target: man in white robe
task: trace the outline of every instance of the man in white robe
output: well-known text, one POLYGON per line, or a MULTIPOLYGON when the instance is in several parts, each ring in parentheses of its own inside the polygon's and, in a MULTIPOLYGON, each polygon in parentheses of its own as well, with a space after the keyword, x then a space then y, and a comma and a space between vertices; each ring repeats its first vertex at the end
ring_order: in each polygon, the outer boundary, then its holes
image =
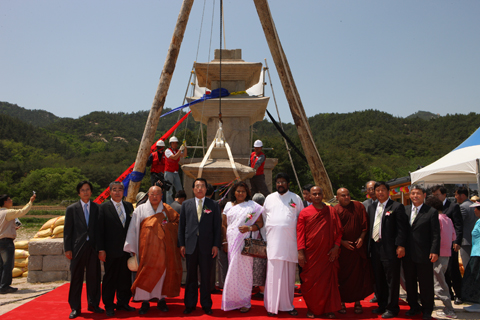
POLYGON ((295 275, 298 258, 296 228, 298 215, 304 207, 302 200, 299 196, 294 193, 289 191, 289 176, 285 173, 278 173, 275 179, 277 192, 271 194, 267 196, 264 204, 264 210, 268 260, 264 299, 265 307, 269 316, 277 314, 279 311, 288 312, 291 316, 299 315, 293 305, 294 292, 295 288, 295 275))
MULTIPOLYGON (((144 219, 163 211, 164 207, 161 200, 163 195, 161 188, 157 186, 153 186, 149 189, 148 194, 149 198, 147 202, 137 207, 133 213, 127 234, 124 247, 124 251, 134 254, 137 258, 138 264, 140 230, 141 224, 144 219)), ((137 287, 133 298, 134 301, 143 301, 142 306, 138 313, 141 315, 147 313, 150 307, 149 300, 152 299, 159 299, 158 308, 163 311, 161 308, 166 308, 166 304, 165 301, 166 295, 162 295, 163 284, 165 279, 166 271, 165 271, 160 279, 157 283, 152 292, 148 292, 142 289, 137 287)))

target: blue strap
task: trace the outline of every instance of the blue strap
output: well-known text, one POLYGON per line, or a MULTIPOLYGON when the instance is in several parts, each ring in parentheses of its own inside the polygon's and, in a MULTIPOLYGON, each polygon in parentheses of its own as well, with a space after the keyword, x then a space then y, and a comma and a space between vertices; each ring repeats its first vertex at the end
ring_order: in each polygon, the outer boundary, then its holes
POLYGON ((142 181, 145 175, 145 170, 142 174, 142 172, 133 171, 129 174, 128 174, 126 178, 122 182, 124 186, 124 196, 126 197, 128 194, 128 189, 130 180, 134 182, 138 182, 142 181))
POLYGON ((215 98, 219 98, 221 93, 221 97, 227 96, 231 95, 230 94, 227 89, 223 88, 217 88, 219 89, 215 89, 209 94, 204 94, 201 98, 188 103, 179 107, 173 109, 168 112, 164 113, 160 118, 180 110, 186 107, 188 107, 192 105, 206 100, 215 98))

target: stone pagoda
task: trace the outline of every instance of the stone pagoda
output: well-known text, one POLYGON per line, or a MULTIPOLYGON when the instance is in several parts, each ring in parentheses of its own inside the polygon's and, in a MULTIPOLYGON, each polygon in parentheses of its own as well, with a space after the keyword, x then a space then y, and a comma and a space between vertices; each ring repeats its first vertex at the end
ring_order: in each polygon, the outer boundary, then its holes
MULTIPOLYGON (((211 90, 219 88, 221 79, 221 87, 227 89, 231 95, 221 98, 222 128, 225 141, 230 147, 238 174, 241 180, 245 180, 254 176, 255 172, 252 168, 248 167, 248 161, 253 148, 252 142, 250 138, 250 128, 255 122, 263 120, 269 99, 269 97, 259 96, 249 96, 245 91, 259 82, 263 63, 244 62, 241 58, 241 49, 228 50, 222 49, 221 72, 220 80, 220 50, 216 49, 214 60, 209 63, 196 63, 195 70, 199 87, 205 87, 211 90)), ((202 169, 202 176, 213 185, 225 184, 235 179, 234 171, 226 150, 222 145, 218 144, 213 149, 208 159, 202 169)), ((194 120, 207 125, 207 147, 214 141, 219 127, 219 98, 205 100, 205 101, 190 106, 194 120)), ((185 159, 182 169, 184 173, 184 188, 188 196, 193 180, 197 177, 203 158, 185 159)), ((270 191, 272 190, 272 171, 279 159, 267 158, 264 170, 267 185, 270 191)), ((189 103, 202 97, 187 97, 189 103)))

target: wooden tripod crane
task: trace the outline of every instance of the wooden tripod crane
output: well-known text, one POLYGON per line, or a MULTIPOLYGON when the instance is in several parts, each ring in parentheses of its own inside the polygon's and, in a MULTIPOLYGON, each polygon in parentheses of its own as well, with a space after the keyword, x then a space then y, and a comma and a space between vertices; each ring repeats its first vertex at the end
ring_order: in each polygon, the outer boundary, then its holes
MULTIPOLYGON (((324 166, 314 141, 309 124, 286 57, 276 30, 267 0, 253 0, 261 23, 278 73, 297 129, 302 146, 316 185, 322 187, 324 194, 324 198, 328 200, 334 197, 330 180, 324 166)), ((173 73, 188 19, 194 0, 184 0, 180 12, 157 90, 147 122, 137 156, 134 171, 144 172, 147 160, 161 113, 164 105, 165 99, 173 73)), ((127 201, 133 202, 140 186, 140 182, 130 181, 127 201)))

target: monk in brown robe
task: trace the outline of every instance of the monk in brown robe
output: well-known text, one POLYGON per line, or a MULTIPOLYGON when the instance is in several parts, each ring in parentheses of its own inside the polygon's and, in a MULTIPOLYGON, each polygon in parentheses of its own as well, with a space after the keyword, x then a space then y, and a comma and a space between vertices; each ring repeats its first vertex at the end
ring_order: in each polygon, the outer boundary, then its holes
POLYGON ((324 315, 330 318, 336 318, 334 311, 341 309, 341 301, 338 286, 338 270, 339 266, 338 262, 339 250, 343 230, 337 214, 333 208, 323 203, 323 190, 317 186, 313 186, 310 191, 312 204, 300 212, 297 224, 297 239, 298 261, 299 265, 303 268, 301 275, 303 281, 302 288, 302 293, 306 304, 308 308, 307 317, 314 318, 315 316, 324 315))
POLYGON ((364 205, 360 202, 351 200, 349 192, 346 188, 341 188, 337 190, 337 200, 340 202, 334 208, 338 214, 343 228, 343 234, 341 243, 343 247, 340 253, 339 260, 339 288, 342 301, 342 309, 338 312, 344 314, 347 312, 344 302, 355 302, 354 312, 360 315, 363 311, 360 301, 370 295, 373 291, 373 276, 370 262, 367 257, 367 245, 364 245, 365 237, 368 230, 368 217, 364 205))
POLYGON ((139 314, 142 315, 147 313, 150 307, 149 300, 158 300, 157 309, 167 313, 168 307, 164 298, 179 296, 182 274, 180 252, 177 246, 177 241, 179 214, 168 205, 162 202, 162 190, 156 186, 152 186, 149 191, 149 198, 147 202, 137 207, 133 214, 125 242, 124 251, 133 253, 138 261, 138 269, 135 281, 132 286, 132 291, 134 295, 134 301, 143 301, 139 314))

